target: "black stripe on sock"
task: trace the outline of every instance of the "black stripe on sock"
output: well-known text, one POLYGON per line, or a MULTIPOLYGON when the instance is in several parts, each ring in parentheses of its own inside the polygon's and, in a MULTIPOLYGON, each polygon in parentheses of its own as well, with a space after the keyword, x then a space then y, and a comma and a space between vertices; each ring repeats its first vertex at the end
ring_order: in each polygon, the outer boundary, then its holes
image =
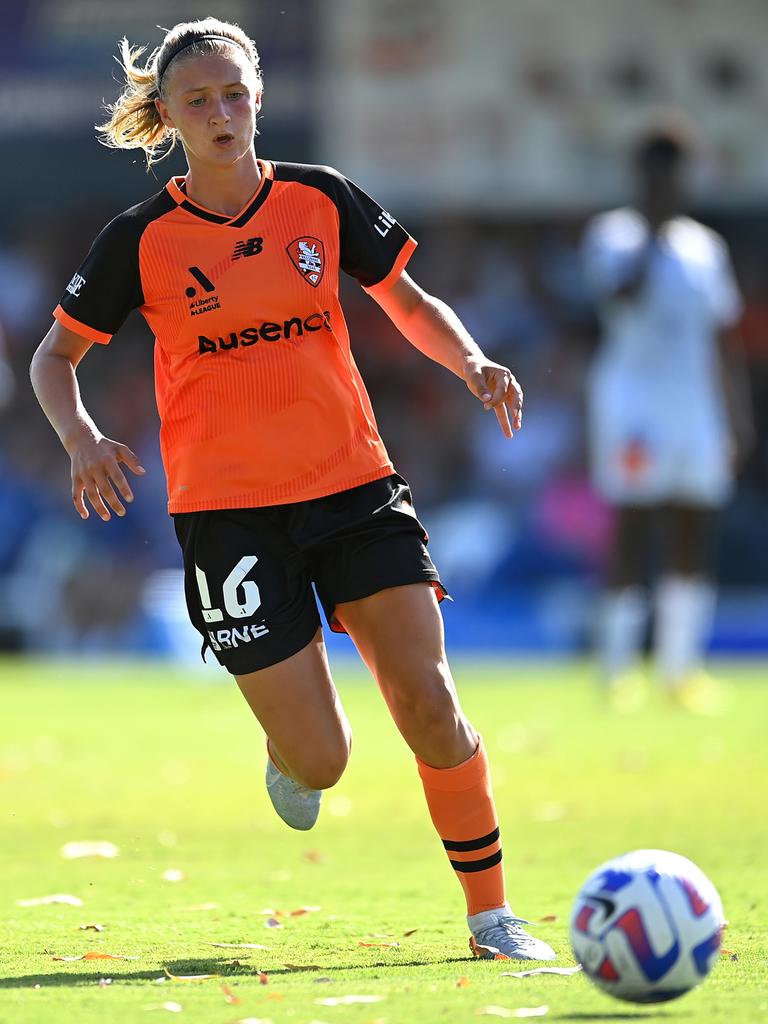
POLYGON ((451 865, 455 871, 464 873, 471 872, 479 872, 495 866, 501 862, 502 858, 502 851, 498 850, 495 854, 481 860, 464 862, 450 861, 451 865))
POLYGON ((466 852, 483 849, 485 847, 490 845, 498 840, 500 835, 499 827, 496 827, 492 832, 487 835, 477 839, 465 841, 451 841, 443 840, 444 847, 447 851, 466 852))

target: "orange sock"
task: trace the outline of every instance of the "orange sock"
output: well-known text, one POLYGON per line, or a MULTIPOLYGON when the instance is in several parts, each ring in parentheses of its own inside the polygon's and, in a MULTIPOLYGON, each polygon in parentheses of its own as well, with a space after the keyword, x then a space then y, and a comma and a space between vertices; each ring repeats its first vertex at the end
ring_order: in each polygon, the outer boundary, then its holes
POLYGON ((428 766, 417 758, 418 767, 431 817, 465 893, 468 914, 472 915, 483 911, 502 907, 505 903, 505 890, 498 822, 492 792, 489 765, 481 738, 473 755, 464 762, 454 767, 441 769, 428 766))

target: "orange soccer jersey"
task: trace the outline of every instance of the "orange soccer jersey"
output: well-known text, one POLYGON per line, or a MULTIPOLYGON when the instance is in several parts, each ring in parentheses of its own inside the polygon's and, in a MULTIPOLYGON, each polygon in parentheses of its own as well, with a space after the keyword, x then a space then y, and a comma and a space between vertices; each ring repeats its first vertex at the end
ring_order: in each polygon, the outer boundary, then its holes
POLYGON ((161 193, 118 216, 101 232, 53 314, 65 326, 94 342, 108 343, 133 308, 139 309, 155 335, 155 381, 170 513, 272 505, 315 498, 367 483, 394 471, 375 424, 370 401, 354 361, 338 294, 339 268, 351 274, 366 288, 383 288, 396 281, 417 244, 393 218, 359 188, 331 168, 261 161, 262 182, 242 212, 231 218, 203 208, 186 197, 183 178, 172 179, 161 193))

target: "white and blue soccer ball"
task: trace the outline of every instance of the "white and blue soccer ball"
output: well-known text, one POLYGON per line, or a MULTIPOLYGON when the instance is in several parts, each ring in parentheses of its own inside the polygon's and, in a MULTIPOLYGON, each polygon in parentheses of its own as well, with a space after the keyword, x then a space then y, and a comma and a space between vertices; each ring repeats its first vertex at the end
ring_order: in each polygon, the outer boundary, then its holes
POLYGON ((620 999, 637 1003, 653 1003, 677 998, 703 982, 719 956, 724 920, 722 902, 714 886, 697 866, 681 855, 657 850, 637 850, 604 863, 588 877, 575 900, 570 923, 572 951, 588 976, 599 988, 620 999))

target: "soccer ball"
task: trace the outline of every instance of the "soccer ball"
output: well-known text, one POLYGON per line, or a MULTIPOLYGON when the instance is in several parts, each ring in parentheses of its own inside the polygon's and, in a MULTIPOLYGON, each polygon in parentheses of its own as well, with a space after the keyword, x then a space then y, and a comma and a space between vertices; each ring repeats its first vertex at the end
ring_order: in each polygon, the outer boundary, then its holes
POLYGON ((683 856, 659 850, 638 850, 604 863, 589 876, 576 898, 570 921, 570 937, 574 956, 582 965, 586 974, 598 987, 617 998, 636 1003, 662 1002, 681 996, 704 980, 718 957, 724 920, 722 904, 716 889, 699 868, 683 856))

